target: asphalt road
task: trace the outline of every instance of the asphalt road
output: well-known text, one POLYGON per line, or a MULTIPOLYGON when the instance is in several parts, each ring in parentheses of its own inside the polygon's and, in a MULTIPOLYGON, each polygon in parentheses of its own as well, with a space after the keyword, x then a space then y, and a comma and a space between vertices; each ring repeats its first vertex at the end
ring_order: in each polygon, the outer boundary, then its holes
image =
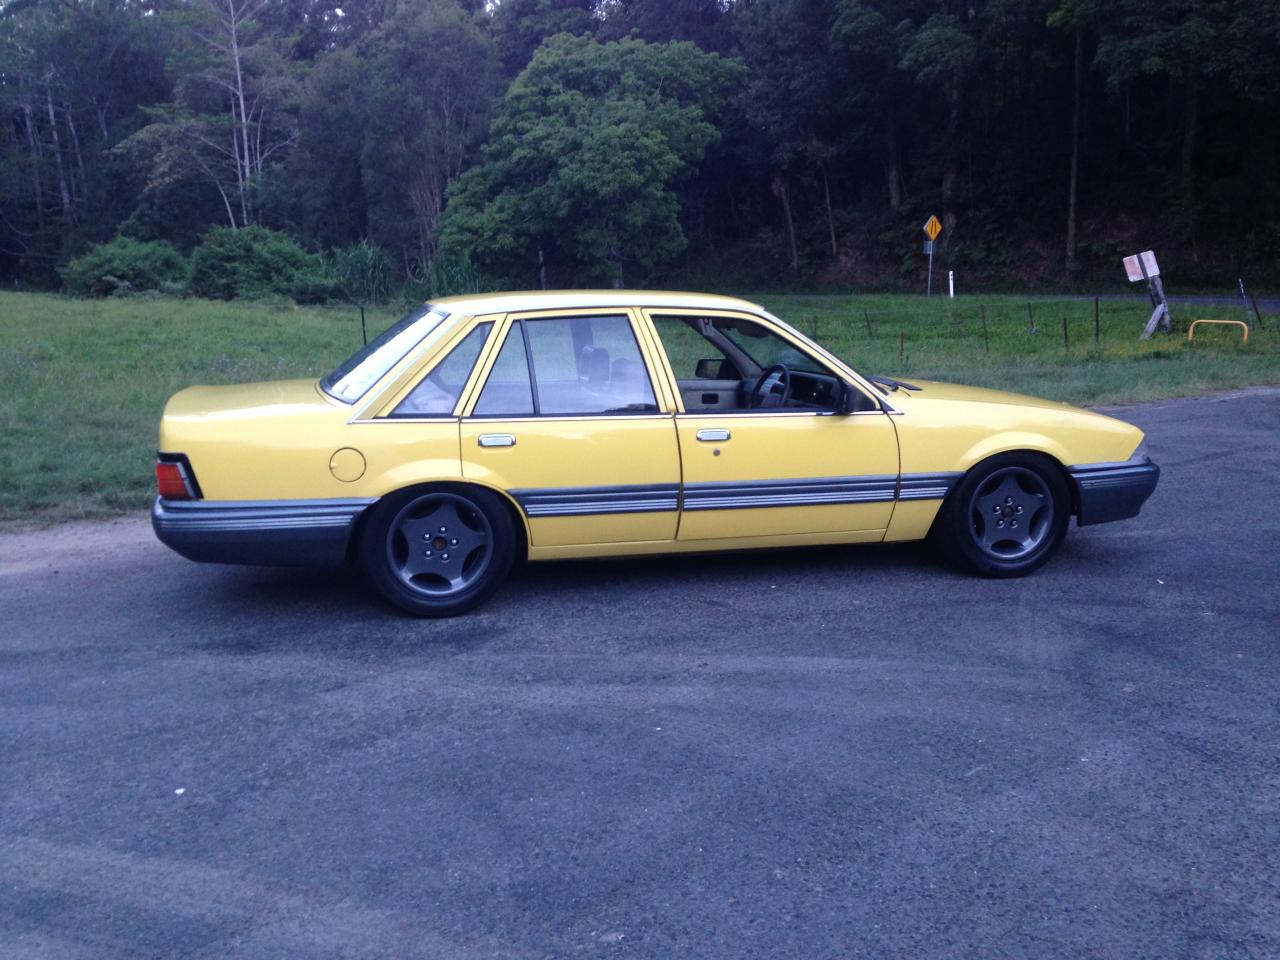
POLYGON ((1163 482, 1137 521, 1073 531, 1065 550, 1035 578, 1007 583, 970 579, 939 566, 923 547, 855 548, 529 568, 483 611, 451 622, 417 622, 397 615, 340 575, 198 567, 165 552, 140 519, 0 537, 0 958, 31 958, 748 958, 1259 958, 1280 956, 1280 605, 1276 590, 1280 541, 1280 390, 1128 408, 1123 415, 1147 429, 1163 482))

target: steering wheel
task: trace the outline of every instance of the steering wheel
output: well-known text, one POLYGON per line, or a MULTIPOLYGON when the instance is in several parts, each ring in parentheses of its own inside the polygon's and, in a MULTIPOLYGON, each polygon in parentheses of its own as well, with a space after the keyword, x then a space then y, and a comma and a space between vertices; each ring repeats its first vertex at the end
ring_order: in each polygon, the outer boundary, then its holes
POLYGON ((785 406, 791 395, 791 375, 789 369, 783 364, 777 363, 764 370, 749 394, 747 404, 749 408, 780 407, 785 406))

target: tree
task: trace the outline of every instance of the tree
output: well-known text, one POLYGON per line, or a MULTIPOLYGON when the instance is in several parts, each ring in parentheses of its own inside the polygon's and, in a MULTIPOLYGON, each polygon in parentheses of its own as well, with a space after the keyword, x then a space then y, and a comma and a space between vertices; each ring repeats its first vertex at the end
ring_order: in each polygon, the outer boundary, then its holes
POLYGON ((1212 84, 1222 84, 1239 97, 1262 101, 1275 99, 1278 83, 1275 62, 1280 37, 1274 4, 1263 0, 1174 0, 1153 6, 1132 0, 1118 0, 1104 4, 1097 0, 1079 0, 1076 15, 1097 20, 1101 34, 1095 59, 1113 92, 1143 77, 1162 77, 1182 102, 1178 170, 1184 198, 1194 197, 1197 153, 1205 91, 1212 84))
POLYGON ((372 240, 399 252, 410 269, 424 268, 435 258, 438 227, 448 184, 459 175, 487 130, 491 105, 500 88, 493 47, 474 22, 453 0, 433 0, 406 8, 359 49, 369 65, 361 92, 365 113, 361 166, 372 240), (440 55, 423 55, 423 51, 441 51, 440 55))
POLYGON ((791 273, 799 273, 800 259, 793 201, 793 186, 796 178, 816 168, 822 181, 829 238, 833 257, 837 247, 827 168, 834 153, 837 89, 842 78, 831 50, 831 22, 833 13, 829 0, 744 0, 734 11, 734 32, 750 69, 736 106, 770 151, 758 154, 768 160, 767 177, 770 191, 779 203, 786 229, 791 273))
POLYGON ((307 81, 301 105, 299 150, 290 169, 289 181, 299 200, 304 223, 324 246, 339 247, 366 239, 393 253, 404 272, 417 273, 436 256, 436 238, 447 185, 469 160, 488 127, 489 111, 500 86, 494 47, 471 16, 452 0, 429 0, 404 8, 350 50, 325 55, 307 81))
POLYGON ((949 243, 954 236, 957 222, 956 193, 959 176, 961 109, 964 86, 977 57, 977 43, 961 18, 951 13, 933 13, 914 31, 905 38, 901 48, 900 67, 921 86, 941 89, 946 106, 946 122, 942 144, 943 155, 940 196, 943 211, 944 243, 949 243))
POLYGON ((726 0, 606 0, 598 6, 602 18, 596 35, 606 41, 630 36, 652 42, 668 42, 674 40, 686 40, 694 43, 704 50, 725 53, 733 40, 724 26, 731 3, 726 0))
POLYGON ((267 177, 270 166, 280 162, 296 137, 295 111, 298 75, 276 46, 277 37, 265 31, 258 19, 269 0, 194 0, 171 13, 172 27, 180 39, 175 53, 182 75, 177 84, 175 101, 149 111, 152 124, 138 132, 136 150, 126 145, 121 153, 145 163, 147 144, 163 145, 150 169, 147 190, 163 183, 175 166, 203 179, 217 191, 228 224, 232 229, 257 222, 257 186, 267 177))
POLYGON ((865 0, 836 0, 830 38, 834 50, 841 59, 848 79, 844 105, 857 132, 881 145, 881 160, 888 207, 895 212, 901 207, 905 191, 901 141, 904 113, 902 106, 908 95, 906 78, 898 64, 898 37, 891 21, 893 2, 876 4, 865 0))
POLYGON ((491 30, 507 77, 514 77, 528 64, 534 53, 546 38, 562 33, 590 35, 596 27, 596 0, 499 0, 494 4, 491 16, 491 30))
POLYGON ((113 144, 137 127, 139 108, 168 98, 170 88, 164 73, 164 30, 139 5, 123 0, 67 0, 57 3, 28 2, 0 5, 0 114, 7 122, 0 126, 0 275, 16 268, 30 277, 50 278, 54 266, 93 241, 107 239, 127 206, 106 159, 113 144))
POLYGON ((451 190, 441 237, 442 246, 509 278, 532 276, 540 250, 572 264, 579 279, 606 280, 621 286, 627 264, 644 272, 670 259, 686 245, 673 186, 693 171, 718 133, 713 121, 742 70, 741 64, 699 50, 690 43, 650 44, 633 38, 605 45, 589 38, 560 35, 545 42, 498 106, 483 162, 462 175, 451 190))

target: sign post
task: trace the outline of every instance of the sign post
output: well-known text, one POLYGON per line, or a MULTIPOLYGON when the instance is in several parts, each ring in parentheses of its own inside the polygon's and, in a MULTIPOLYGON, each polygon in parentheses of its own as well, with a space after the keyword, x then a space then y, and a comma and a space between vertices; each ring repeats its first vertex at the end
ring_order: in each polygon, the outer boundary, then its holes
POLYGON ((1153 251, 1148 250, 1136 255, 1124 257, 1124 265, 1130 283, 1145 279, 1154 310, 1140 338, 1144 340, 1150 339, 1157 327, 1167 333, 1172 330, 1169 310, 1160 275, 1160 271, 1153 251))
POLYGON ((926 297, 931 296, 931 287, 933 258, 936 239, 942 231, 942 224, 934 214, 929 219, 923 227, 924 232, 928 238, 924 245, 924 251, 928 256, 928 268, 926 297))

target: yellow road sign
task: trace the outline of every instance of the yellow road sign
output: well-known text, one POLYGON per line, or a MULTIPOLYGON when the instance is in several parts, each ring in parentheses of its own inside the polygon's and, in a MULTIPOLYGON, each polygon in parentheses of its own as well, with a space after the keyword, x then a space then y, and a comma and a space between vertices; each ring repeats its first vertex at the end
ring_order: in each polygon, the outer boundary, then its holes
POLYGON ((923 228, 924 231, 931 241, 936 239, 942 231, 942 225, 936 216, 931 216, 923 228))

